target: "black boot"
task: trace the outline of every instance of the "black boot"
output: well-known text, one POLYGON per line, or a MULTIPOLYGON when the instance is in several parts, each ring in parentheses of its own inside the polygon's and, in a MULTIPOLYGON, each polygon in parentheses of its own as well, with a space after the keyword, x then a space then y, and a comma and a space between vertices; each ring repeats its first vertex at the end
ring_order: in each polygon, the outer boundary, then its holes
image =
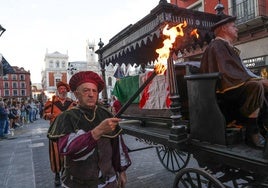
POLYGON ((61 185, 60 174, 59 173, 55 173, 55 178, 54 182, 55 186, 60 186, 61 185))
POLYGON ((244 123, 244 124, 246 127, 246 143, 249 145, 259 148, 264 148, 265 143, 265 139, 264 138, 260 133, 256 118, 247 118, 247 119, 244 123))

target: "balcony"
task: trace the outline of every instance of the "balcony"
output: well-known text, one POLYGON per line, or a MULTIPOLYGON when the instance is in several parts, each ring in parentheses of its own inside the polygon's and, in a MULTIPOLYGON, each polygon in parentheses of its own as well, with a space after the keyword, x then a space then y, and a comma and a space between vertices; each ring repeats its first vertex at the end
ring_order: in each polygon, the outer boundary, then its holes
MULTIPOLYGON (((236 23, 239 30, 239 37, 242 42, 242 38, 248 38, 247 41, 248 40, 250 35, 252 37, 257 36, 256 32, 260 34, 257 35, 262 35, 261 33, 265 33, 266 28, 267 30, 268 24, 267 26, 268 16, 267 5, 266 0, 244 0, 240 2, 242 3, 236 3, 232 4, 235 6, 229 8, 229 12, 233 15, 237 17, 236 23)), ((236 2, 238 1, 233 1, 236 2)))
POLYGON ((236 23, 239 25, 240 24, 248 23, 249 22, 255 20, 254 23, 256 20, 257 19, 262 18, 266 18, 267 20, 268 12, 266 9, 266 1, 264 0, 245 0, 240 3, 235 4, 233 7, 230 7, 230 12, 237 17, 236 23))

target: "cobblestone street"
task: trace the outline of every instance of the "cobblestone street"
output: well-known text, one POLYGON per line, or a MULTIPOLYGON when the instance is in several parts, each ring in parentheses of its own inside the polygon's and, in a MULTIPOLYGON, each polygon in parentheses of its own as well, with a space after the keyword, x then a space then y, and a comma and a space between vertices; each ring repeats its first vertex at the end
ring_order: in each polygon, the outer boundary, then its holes
MULTIPOLYGON (((1 166, 0 171, 0 187, 7 188, 11 187, 14 188, 50 188, 55 186, 53 181, 54 177, 50 170, 48 154, 48 141, 46 137, 46 133, 48 128, 48 122, 40 119, 33 123, 25 125, 22 127, 16 129, 14 135, 8 139, 0 141, 0 161, 1 166)), ((163 188, 172 187, 172 185, 175 175, 164 168, 158 158, 154 147, 147 149, 130 152, 130 156, 132 160, 132 166, 127 170, 128 180, 127 188, 163 188)), ((125 135, 125 140, 128 147, 132 150, 148 146, 139 142, 132 136, 125 135)))

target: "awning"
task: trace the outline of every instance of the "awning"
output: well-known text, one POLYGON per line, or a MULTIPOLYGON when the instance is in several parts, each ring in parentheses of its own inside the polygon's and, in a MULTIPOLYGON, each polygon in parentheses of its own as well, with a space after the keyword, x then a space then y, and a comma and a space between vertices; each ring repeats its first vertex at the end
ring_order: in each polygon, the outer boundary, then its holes
POLYGON ((2 55, 1 53, 0 55, 0 76, 3 76, 7 74, 11 74, 15 73, 14 69, 12 67, 2 55))
POLYGON ((107 65, 111 63, 114 65, 118 63, 119 65, 124 64, 129 64, 133 65, 135 63, 138 65, 143 64, 147 64, 157 59, 157 54, 155 50, 162 47, 164 38, 161 34, 162 29, 168 24, 173 26, 186 21, 188 25, 185 31, 185 36, 182 40, 177 40, 175 48, 175 53, 180 51, 183 55, 184 52, 202 48, 204 44, 208 44, 213 37, 213 34, 210 30, 211 25, 216 22, 216 15, 177 7, 178 6, 168 3, 160 3, 145 17, 133 25, 130 25, 121 31, 110 40, 109 43, 96 51, 100 56, 102 61, 107 65), (194 29, 198 29, 200 38, 197 40, 190 36, 190 32, 194 29))

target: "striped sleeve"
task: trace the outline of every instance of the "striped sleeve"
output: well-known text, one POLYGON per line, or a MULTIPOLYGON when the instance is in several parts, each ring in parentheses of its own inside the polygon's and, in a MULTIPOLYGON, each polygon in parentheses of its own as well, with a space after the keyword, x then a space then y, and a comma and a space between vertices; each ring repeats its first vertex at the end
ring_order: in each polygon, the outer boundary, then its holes
POLYGON ((60 153, 63 155, 68 155, 72 160, 77 161, 84 160, 94 153, 94 151, 97 144, 97 142, 92 136, 91 131, 87 132, 83 131, 84 130, 79 130, 79 131, 75 133, 71 133, 59 138, 58 142, 59 148, 60 153))

